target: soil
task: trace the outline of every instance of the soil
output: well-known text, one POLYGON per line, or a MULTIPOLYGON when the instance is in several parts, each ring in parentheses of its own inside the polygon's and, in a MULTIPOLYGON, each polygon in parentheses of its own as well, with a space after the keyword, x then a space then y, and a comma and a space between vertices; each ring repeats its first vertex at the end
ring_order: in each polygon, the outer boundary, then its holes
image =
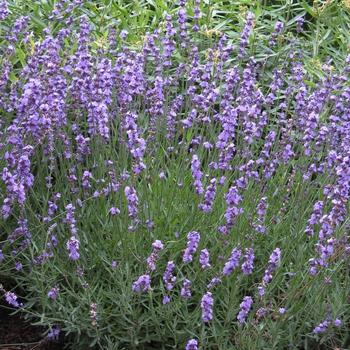
POLYGON ((0 350, 64 350, 63 342, 49 342, 42 333, 44 333, 44 329, 40 327, 31 325, 19 315, 10 315, 9 310, 0 304, 0 350))

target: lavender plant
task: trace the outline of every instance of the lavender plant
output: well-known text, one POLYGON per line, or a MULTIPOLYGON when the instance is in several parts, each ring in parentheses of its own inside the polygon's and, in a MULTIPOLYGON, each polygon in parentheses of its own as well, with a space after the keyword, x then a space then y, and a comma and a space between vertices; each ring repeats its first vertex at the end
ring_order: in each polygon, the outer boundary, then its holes
MULTIPOLYGON (((69 334, 75 349, 93 347, 104 349, 199 349, 310 348, 317 344, 346 346, 349 329, 349 261, 348 206, 350 191, 350 116, 349 56, 336 68, 325 62, 317 76, 309 74, 304 64, 297 37, 288 37, 283 21, 276 21, 270 33, 260 36, 267 49, 252 57, 258 16, 248 10, 235 40, 220 31, 214 36, 203 36, 201 2, 196 0, 192 11, 187 1, 181 1, 174 15, 166 14, 163 25, 145 36, 141 45, 127 44, 128 33, 111 30, 105 43, 98 46, 90 18, 70 16, 63 2, 58 2, 51 16, 65 19, 65 27, 58 31, 52 25, 44 29, 42 39, 37 39, 26 30, 27 18, 20 17, 2 44, 0 80, 1 229, 0 256, 1 275, 9 281, 0 291, 8 305, 32 317, 33 321, 47 326, 47 338, 56 339, 60 331, 69 334), (22 45, 27 53, 22 66, 13 61, 14 48, 22 45), (292 49, 284 56, 277 50, 284 40, 292 49)), ((7 22, 10 11, 5 5, 0 13, 0 19, 7 22)), ((303 21, 297 20, 297 31, 302 32, 303 21)), ((81 6, 80 1, 73 1, 70 9, 81 6)))

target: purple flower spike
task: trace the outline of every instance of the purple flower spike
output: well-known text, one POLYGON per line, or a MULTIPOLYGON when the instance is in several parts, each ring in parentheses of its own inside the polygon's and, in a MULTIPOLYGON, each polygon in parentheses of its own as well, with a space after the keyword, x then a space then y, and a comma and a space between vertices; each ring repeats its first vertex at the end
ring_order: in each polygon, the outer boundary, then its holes
POLYGON ((242 251, 237 248, 234 248, 231 253, 231 255, 227 262, 226 262, 222 272, 223 274, 224 275, 229 276, 239 265, 240 264, 241 252, 242 251))
POLYGON ((192 339, 187 342, 185 350, 198 350, 198 341, 194 339, 192 339))
POLYGON ((204 191, 201 179, 203 175, 203 174, 200 169, 200 162, 198 156, 194 154, 192 158, 191 168, 192 170, 192 176, 194 180, 194 186, 197 194, 199 195, 203 194, 204 191))
POLYGON ((254 254, 254 250, 251 248, 246 248, 244 258, 245 260, 242 265, 242 272, 246 275, 248 275, 252 273, 254 266, 254 258, 255 258, 254 254))
POLYGON ((158 259, 158 254, 164 247, 163 243, 159 240, 156 240, 156 241, 152 243, 152 246, 153 250, 149 257, 147 259, 147 265, 149 270, 151 271, 155 271, 156 269, 156 263, 158 259))
POLYGON ((189 232, 187 236, 187 246, 184 252, 183 257, 183 261, 184 263, 188 263, 192 261, 193 260, 193 256, 196 251, 197 250, 200 238, 200 234, 198 232, 194 231, 190 232, 189 232))
POLYGON ((67 249, 69 252, 69 258, 74 261, 78 260, 80 256, 79 251, 80 242, 76 237, 72 236, 67 242, 66 245, 67 249))
POLYGON ((206 249, 202 249, 204 250, 201 250, 199 261, 202 269, 206 269, 211 267, 210 262, 210 258, 209 251, 206 249))
POLYGON ((325 320, 322 322, 317 326, 313 329, 313 333, 318 334, 320 334, 326 332, 330 324, 331 323, 327 320, 325 320))
POLYGON ((190 288, 191 284, 191 281, 187 279, 186 278, 183 282, 183 284, 181 290, 181 297, 185 298, 186 299, 191 297, 191 292, 190 288))
POLYGON ((10 304, 12 306, 17 308, 22 306, 22 303, 19 303, 17 299, 18 299, 17 295, 15 293, 11 292, 6 292, 5 294, 5 298, 9 305, 10 304))
POLYGON ((60 332, 60 328, 57 326, 56 326, 52 327, 52 328, 47 335, 47 338, 50 340, 58 340, 60 332))
POLYGON ((127 200, 128 206, 129 217, 133 218, 134 220, 137 216, 138 212, 138 197, 136 193, 136 190, 132 187, 126 186, 125 189, 125 195, 127 200))
POLYGON ((150 289, 150 284, 151 280, 149 275, 145 274, 147 275, 141 275, 134 283, 133 281, 132 290, 137 293, 146 292, 150 289))
POLYGON ((253 299, 249 296, 245 296, 247 297, 244 297, 242 302, 240 305, 240 310, 237 316, 237 321, 238 319, 239 323, 244 323, 251 308, 253 303, 253 299))
POLYGON ((163 280, 165 284, 165 286, 168 291, 172 290, 176 281, 176 277, 173 273, 175 268, 175 265, 173 261, 169 261, 167 264, 167 266, 163 276, 163 280))
POLYGON ((202 315, 202 319, 204 323, 207 323, 213 319, 213 310, 214 300, 211 292, 207 292, 202 298, 201 301, 202 315))
POLYGON ((336 327, 340 327, 342 325, 342 321, 339 319, 335 319, 333 322, 334 326, 336 327))
POLYGON ((60 290, 59 287, 54 287, 48 292, 47 296, 49 296, 47 297, 54 300, 57 299, 58 295, 60 290))

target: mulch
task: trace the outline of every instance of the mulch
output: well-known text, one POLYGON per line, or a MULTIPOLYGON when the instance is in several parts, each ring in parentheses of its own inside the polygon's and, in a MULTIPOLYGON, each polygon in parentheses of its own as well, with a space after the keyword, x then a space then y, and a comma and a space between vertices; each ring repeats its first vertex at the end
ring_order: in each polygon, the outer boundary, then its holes
POLYGON ((44 329, 41 327, 31 325, 19 315, 10 315, 9 311, 0 304, 0 350, 64 350, 63 342, 49 342, 44 335, 44 329))

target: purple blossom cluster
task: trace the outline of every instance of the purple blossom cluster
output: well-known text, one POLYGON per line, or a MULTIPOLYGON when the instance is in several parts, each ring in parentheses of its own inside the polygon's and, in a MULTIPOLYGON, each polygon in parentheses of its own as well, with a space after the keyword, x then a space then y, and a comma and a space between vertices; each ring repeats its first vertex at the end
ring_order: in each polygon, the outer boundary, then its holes
POLYGON ((242 271, 245 275, 248 275, 252 273, 253 271, 254 265, 254 261, 255 255, 254 257, 254 252, 253 248, 246 248, 244 258, 244 262, 243 262, 241 267, 242 271))
POLYGON ((159 257, 159 252, 164 249, 164 245, 163 244, 160 240, 157 240, 152 243, 152 252, 148 258, 147 259, 147 265, 149 270, 151 271, 155 271, 156 269, 156 263, 159 257))
POLYGON ((201 300, 202 317, 202 321, 205 323, 206 323, 210 322, 213 318, 213 311, 214 299, 211 292, 208 292, 204 294, 201 300))
POLYGON ((238 319, 239 323, 244 323, 246 320, 248 314, 253 304, 253 299, 249 296, 247 296, 243 298, 243 300, 240 305, 240 310, 237 316, 237 321, 238 319))
POLYGON ((234 247, 229 258, 225 264, 223 270, 222 269, 222 274, 227 276, 232 274, 232 273, 240 264, 241 254, 242 254, 240 249, 234 247))
POLYGON ((273 277, 272 274, 278 267, 280 265, 281 259, 281 250, 277 247, 271 254, 269 258, 268 265, 264 273, 264 274, 261 285, 258 286, 259 295, 262 296, 265 294, 265 287, 271 282, 273 277))
POLYGON ((150 275, 141 275, 137 280, 133 282, 132 286, 132 290, 137 293, 149 291, 151 282, 150 275))
POLYGON ((199 233, 195 231, 192 231, 188 233, 187 238, 187 246, 183 254, 183 261, 184 263, 188 263, 192 261, 193 260, 193 256, 197 250, 200 239, 200 235, 199 233))
POLYGON ((175 283, 177 278, 176 277, 174 274, 175 264, 173 261, 169 261, 167 264, 167 266, 165 271, 163 275, 163 280, 165 284, 165 288, 169 291, 173 289, 175 283))

